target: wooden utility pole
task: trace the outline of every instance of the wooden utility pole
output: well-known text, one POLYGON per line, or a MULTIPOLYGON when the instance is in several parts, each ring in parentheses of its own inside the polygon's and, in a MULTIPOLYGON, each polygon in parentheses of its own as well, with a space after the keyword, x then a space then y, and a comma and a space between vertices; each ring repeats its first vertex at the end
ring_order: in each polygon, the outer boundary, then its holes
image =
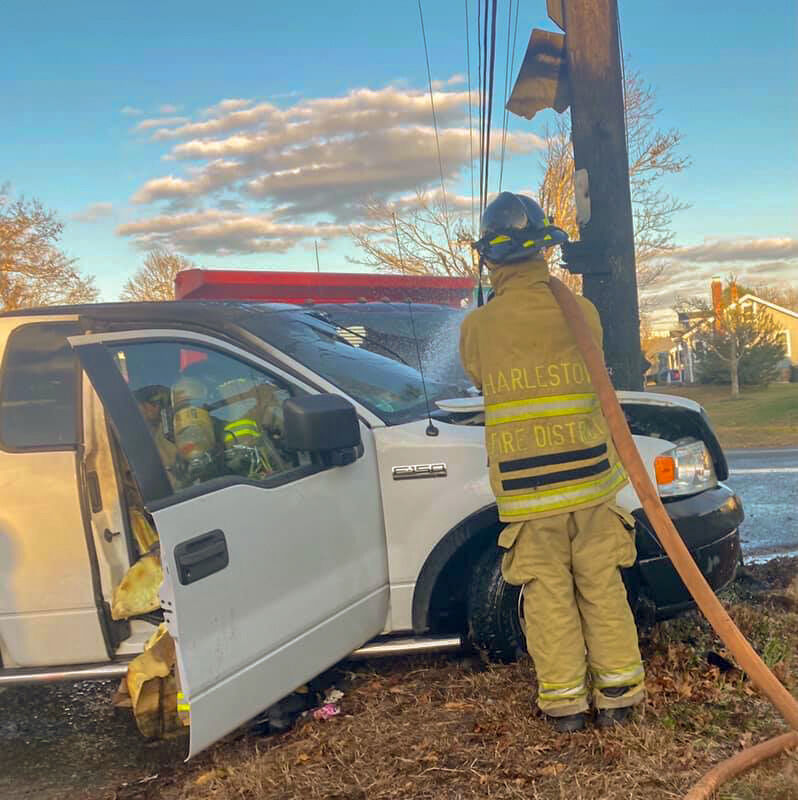
POLYGON ((589 218, 580 228, 580 241, 565 257, 583 277, 583 293, 598 309, 604 330, 604 347, 607 365, 611 367, 614 386, 621 389, 640 389, 642 385, 642 366, 632 213, 624 111, 623 81, 619 40, 617 0, 548 0, 550 16, 566 30, 565 42, 575 171, 586 170, 589 218))

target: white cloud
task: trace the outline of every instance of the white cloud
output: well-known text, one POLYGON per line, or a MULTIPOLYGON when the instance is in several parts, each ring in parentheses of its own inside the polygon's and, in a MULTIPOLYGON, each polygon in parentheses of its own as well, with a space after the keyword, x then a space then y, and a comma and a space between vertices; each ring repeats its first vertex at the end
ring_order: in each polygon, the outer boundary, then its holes
POLYGON ((172 117, 162 117, 145 119, 138 122, 134 129, 138 131, 146 131, 154 128, 175 126, 184 124, 189 122, 189 117, 184 117, 174 116, 172 117))
POLYGON ((432 83, 433 90, 438 90, 446 88, 446 87, 459 86, 466 84, 467 78, 465 74, 458 73, 445 80, 433 80, 432 83))
POLYGON ((159 114, 170 115, 178 113, 181 109, 181 107, 176 105, 168 104, 164 104, 159 107, 159 114))
POLYGON ((143 112, 141 109, 134 107, 128 105, 123 107, 120 111, 121 114, 128 116, 137 116, 142 114, 143 112))
POLYGON ((207 117, 214 116, 243 108, 252 104, 253 100, 238 98, 229 98, 221 101, 216 105, 206 108, 201 111, 200 116, 207 117))
POLYGON ((101 219, 109 217, 113 214, 113 207, 111 203, 103 202, 97 202, 89 205, 79 212, 72 215, 71 219, 77 222, 88 223, 94 223, 101 219))
POLYGON ((790 237, 752 238, 721 238, 705 239, 702 244, 678 249, 673 255, 676 260, 687 262, 707 262, 718 263, 759 261, 765 259, 798 258, 798 240, 790 237))
MULTIPOLYGON (((393 85, 381 89, 357 88, 341 96, 297 100, 288 106, 235 98, 223 100, 189 121, 171 118, 159 125, 157 120, 142 120, 136 129, 152 131, 153 142, 170 143, 164 158, 171 160, 171 174, 154 177, 137 188, 131 202, 140 206, 163 204, 175 215, 210 206, 235 210, 239 216, 215 220, 212 234, 182 218, 191 247, 217 248, 204 250, 181 249, 187 252, 233 252, 235 236, 240 236, 241 252, 257 252, 269 248, 267 237, 272 234, 279 250, 295 239, 264 224, 322 219, 335 222, 334 230, 358 221, 363 200, 372 197, 400 202, 419 187, 439 191, 440 179, 435 132, 432 126, 429 93, 393 85), (257 206, 259 212, 247 215, 246 209, 257 206), (253 219, 257 221, 257 233, 252 232, 253 219)), ((434 93, 439 128, 440 152, 446 183, 451 184, 466 174, 471 160, 466 91, 443 87, 434 93)), ((507 158, 542 148, 543 140, 531 133, 509 132, 507 140, 507 158)), ((471 198, 461 203, 452 191, 451 207, 470 212, 471 198)), ((119 234, 146 238, 146 231, 121 226, 119 234)), ((447 79, 446 87, 461 84, 462 75, 447 79)), ((169 235, 174 240, 179 236, 174 230, 169 235)))
POLYGON ((188 254, 214 253, 220 255, 240 253, 284 252, 303 240, 309 238, 325 239, 345 234, 348 228, 326 224, 293 224, 276 221, 270 214, 250 214, 216 210, 160 215, 124 224, 116 230, 119 235, 132 237, 136 246, 144 251, 160 245, 188 254))
POLYGON ((713 277, 720 276, 725 282, 733 275, 739 284, 749 286, 778 285, 784 281, 798 276, 798 239, 786 237, 708 237, 700 244, 677 248, 668 258, 667 271, 667 288, 658 287, 646 293, 647 299, 657 308, 671 307, 677 296, 700 296, 708 298, 713 277))

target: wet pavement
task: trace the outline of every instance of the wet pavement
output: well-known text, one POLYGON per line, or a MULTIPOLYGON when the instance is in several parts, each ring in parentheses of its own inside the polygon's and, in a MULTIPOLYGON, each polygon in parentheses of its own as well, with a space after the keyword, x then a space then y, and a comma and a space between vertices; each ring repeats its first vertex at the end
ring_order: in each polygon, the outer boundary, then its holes
MULTIPOLYGON (((185 740, 148 742, 140 738, 129 710, 113 708, 109 702, 117 682, 102 682, 0 690, 0 799, 5 800, 97 800, 136 797, 136 783, 171 770, 184 758, 185 740)), ((758 560, 781 554, 798 554, 798 448, 779 450, 727 450, 731 473, 727 483, 741 496, 747 516, 741 532, 745 557, 758 560)))
POLYGON ((744 556, 748 559, 759 560, 776 555, 798 555, 798 448, 787 448, 778 450, 727 450, 726 454, 730 469, 730 476, 726 482, 741 497, 746 518, 741 529, 741 537, 744 556))
POLYGON ((34 687, 0 689, 0 799, 8 800, 82 800, 119 797, 117 790, 127 782, 132 790, 121 796, 135 796, 135 783, 170 768, 185 758, 185 738, 169 741, 146 742, 138 732, 129 709, 117 709, 111 705, 111 698, 119 681, 104 681, 34 687))

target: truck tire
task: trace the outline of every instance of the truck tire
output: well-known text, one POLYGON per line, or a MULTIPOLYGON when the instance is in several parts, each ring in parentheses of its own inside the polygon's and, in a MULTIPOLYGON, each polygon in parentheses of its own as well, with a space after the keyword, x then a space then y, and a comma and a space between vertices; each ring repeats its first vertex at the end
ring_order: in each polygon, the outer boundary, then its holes
POLYGON ((507 662, 518 660, 526 651, 525 639, 519 614, 520 587, 509 585, 504 581, 501 571, 502 550, 491 543, 479 557, 474 566, 468 591, 467 608, 469 635, 473 644, 488 655, 492 660, 507 662))

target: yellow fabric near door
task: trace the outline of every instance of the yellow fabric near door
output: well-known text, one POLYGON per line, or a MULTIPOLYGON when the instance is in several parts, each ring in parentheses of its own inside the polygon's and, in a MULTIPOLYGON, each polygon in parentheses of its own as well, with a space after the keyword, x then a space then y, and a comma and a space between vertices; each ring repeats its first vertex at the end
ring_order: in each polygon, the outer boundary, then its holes
POLYGON ((523 604, 527 645, 534 662, 539 686, 538 705, 547 715, 562 716, 588 710, 591 689, 595 708, 606 708, 634 705, 644 699, 644 673, 638 645, 636 629, 619 568, 633 565, 636 555, 633 534, 622 522, 623 513, 607 503, 589 508, 510 525, 500 535, 499 544, 506 549, 501 570, 507 583, 523 586, 523 604), (618 697, 608 697, 600 689, 630 687, 618 697))
POLYGON ((183 726, 177 710, 177 686, 174 674, 176 659, 175 646, 165 624, 161 624, 145 646, 144 652, 131 661, 127 671, 126 682, 137 726, 142 734, 147 737, 165 737, 176 734, 183 726))
POLYGON ((126 619, 130 617, 154 611, 160 607, 159 591, 163 580, 163 572, 161 562, 156 552, 144 556, 129 569, 113 593, 111 613, 114 620, 126 619))
POLYGON ((135 508, 130 508, 129 515, 132 532, 140 553, 147 553, 159 540, 158 534, 143 512, 135 508))

